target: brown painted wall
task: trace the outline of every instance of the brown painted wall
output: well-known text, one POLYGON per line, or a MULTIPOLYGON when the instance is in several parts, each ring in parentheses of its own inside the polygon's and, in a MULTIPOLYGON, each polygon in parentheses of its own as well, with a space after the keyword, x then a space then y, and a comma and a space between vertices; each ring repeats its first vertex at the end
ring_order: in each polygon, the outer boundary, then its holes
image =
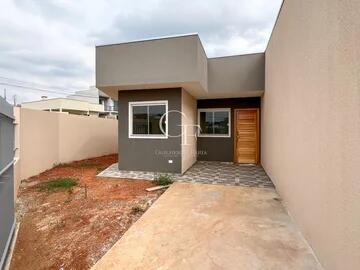
POLYGON ((198 137, 197 145, 198 153, 198 160, 205 161, 221 161, 232 162, 234 153, 234 109, 245 108, 260 108, 260 98, 256 97, 251 98, 240 98, 218 99, 210 99, 198 100, 197 103, 198 108, 231 108, 231 137, 227 138, 218 138, 202 137, 198 137))
POLYGON ((180 135, 179 137, 170 137, 166 139, 155 139, 129 138, 128 133, 128 102, 143 101, 168 100, 168 110, 174 110, 181 111, 181 88, 176 88, 172 89, 135 90, 118 91, 119 113, 119 128, 118 132, 119 136, 118 142, 119 148, 119 169, 128 170, 170 172, 181 173, 181 114, 175 113, 170 113, 168 117, 169 126, 168 130, 170 135, 180 135), (172 164, 168 163, 169 159, 173 160, 172 164))
POLYGON ((351 270, 360 269, 360 80, 360 0, 302 0, 285 0, 282 10, 266 52, 266 84, 262 110, 262 164, 273 181, 287 208, 318 257, 325 270, 351 270))

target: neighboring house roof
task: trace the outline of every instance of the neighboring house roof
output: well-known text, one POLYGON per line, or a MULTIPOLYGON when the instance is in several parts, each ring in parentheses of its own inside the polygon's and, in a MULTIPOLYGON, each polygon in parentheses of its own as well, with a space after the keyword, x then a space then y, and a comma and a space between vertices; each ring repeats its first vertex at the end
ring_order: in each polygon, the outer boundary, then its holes
POLYGON ((232 56, 212 58, 207 57, 198 34, 188 34, 186 35, 176 36, 97 46, 96 51, 96 87, 114 99, 117 99, 117 91, 122 90, 128 90, 162 88, 181 87, 189 91, 194 97, 201 98, 236 97, 245 96, 259 96, 264 92, 265 70, 265 53, 232 56))
POLYGON ((98 90, 98 93, 100 97, 109 98, 111 98, 109 96, 100 90, 98 90))
POLYGON ((99 104, 99 97, 106 98, 110 99, 110 97, 106 94, 98 89, 94 86, 90 86, 89 89, 85 90, 76 91, 73 95, 69 95, 67 98, 79 100, 84 101, 95 104, 99 104))
POLYGON ((94 86, 92 86, 88 88, 90 89, 77 91, 72 95, 70 95, 66 98, 79 100, 81 101, 85 101, 94 104, 99 104, 99 90, 94 86))
POLYGON ((81 111, 100 112, 104 112, 104 106, 101 104, 93 104, 85 101, 75 100, 77 99, 61 98, 55 98, 51 99, 47 99, 36 101, 30 102, 26 102, 22 103, 22 107, 25 108, 40 110, 55 110, 59 109, 77 111, 81 111))

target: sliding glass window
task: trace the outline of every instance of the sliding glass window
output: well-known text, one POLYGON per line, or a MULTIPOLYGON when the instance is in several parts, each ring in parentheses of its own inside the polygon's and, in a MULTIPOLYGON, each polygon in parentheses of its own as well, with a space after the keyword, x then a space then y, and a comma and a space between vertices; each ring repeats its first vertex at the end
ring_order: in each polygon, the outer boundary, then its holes
POLYGON ((167 121, 168 101, 150 101, 148 102, 129 102, 129 138, 167 138, 168 134, 167 121))
POLYGON ((220 108, 214 109, 198 109, 198 121, 200 128, 198 134, 199 137, 231 137, 231 128, 230 123, 231 113, 231 109, 225 108, 226 109, 220 108))

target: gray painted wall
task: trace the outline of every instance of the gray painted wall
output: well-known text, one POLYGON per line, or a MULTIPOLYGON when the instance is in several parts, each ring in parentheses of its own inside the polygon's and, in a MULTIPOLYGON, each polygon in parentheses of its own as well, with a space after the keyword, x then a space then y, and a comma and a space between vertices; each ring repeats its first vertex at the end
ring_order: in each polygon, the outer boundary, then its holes
POLYGON ((119 86, 161 83, 194 82, 195 80, 205 87, 207 83, 206 78, 206 56, 201 47, 202 46, 198 35, 188 35, 179 37, 165 38, 101 46, 96 46, 96 85, 100 89, 105 86, 119 86))
POLYGON ((198 155, 198 160, 203 161, 217 161, 232 162, 234 158, 234 109, 245 108, 260 108, 260 97, 254 97, 252 98, 240 98, 220 99, 216 99, 198 100, 197 102, 198 108, 231 108, 231 137, 227 138, 203 137, 198 137, 197 143, 198 155))
MULTIPOLYGON (((118 95, 119 109, 119 144, 119 169, 128 170, 153 171, 170 172, 181 173, 181 136, 175 138, 171 137, 167 139, 147 139, 129 138, 128 133, 128 103, 136 101, 145 101, 168 100, 168 110, 176 110, 181 111, 181 88, 173 89, 135 90, 125 91, 119 91, 118 95), (173 160, 172 164, 167 163, 169 159, 173 160)), ((174 135, 181 134, 181 114, 170 113, 168 121, 170 135, 174 135)))
POLYGON ((259 53, 257 54, 253 54, 233 56, 213 58, 208 59, 208 92, 206 96, 209 98, 216 97, 224 97, 234 95, 238 97, 241 91, 250 93, 265 89, 265 53, 259 53))
MULTIPOLYGON (((0 175, 0 270, 3 266, 5 257, 9 244, 10 239, 12 235, 15 218, 14 211, 14 191, 13 170, 13 166, 10 166, 4 173, 0 175)), ((14 159, 14 134, 13 117, 12 106, 5 102, 3 98, 0 97, 0 172, 14 159)))

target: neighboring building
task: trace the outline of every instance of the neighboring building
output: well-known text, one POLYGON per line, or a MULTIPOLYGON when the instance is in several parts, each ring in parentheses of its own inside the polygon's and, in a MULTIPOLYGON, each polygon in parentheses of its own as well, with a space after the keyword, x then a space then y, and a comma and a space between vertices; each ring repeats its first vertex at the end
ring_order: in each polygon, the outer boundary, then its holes
POLYGON ((96 87, 92 86, 90 86, 89 89, 85 90, 81 90, 77 91, 72 95, 67 96, 68 99, 78 100, 92 104, 100 104, 99 99, 99 91, 96 87))
POLYGON ((96 87, 114 99, 119 99, 119 153, 125 153, 119 163, 119 169, 183 173, 198 160, 233 162, 242 163, 258 163, 260 155, 260 129, 259 124, 260 96, 264 93, 265 70, 265 53, 213 58, 207 58, 198 34, 187 35, 96 47, 96 87), (162 131, 159 125, 160 119, 164 113, 169 113, 163 118, 162 131), (197 139, 193 136, 197 131, 195 125, 200 125, 197 139), (239 138, 239 134, 247 136, 239 138))
POLYGON ((102 91, 98 90, 99 100, 99 104, 102 104, 104 107, 104 112, 100 113, 100 117, 113 118, 117 118, 118 114, 118 103, 114 101, 114 100, 104 93, 102 91))
POLYGON ((24 102, 21 106, 25 108, 48 111, 58 112, 81 115, 92 115, 107 118, 117 118, 117 107, 114 106, 114 101, 96 88, 95 87, 91 87, 87 90, 76 91, 74 95, 70 95, 65 98, 51 98, 53 99, 43 98, 42 100, 30 102, 24 102))
POLYGON ((37 101, 29 102, 25 102, 20 105, 24 108, 39 110, 57 112, 81 115, 92 115, 99 116, 100 113, 105 111, 103 105, 99 104, 94 104, 84 101, 74 99, 64 98, 54 98, 50 99, 44 99, 37 101))
POLYGON ((68 98, 75 99, 93 104, 99 104, 103 106, 103 110, 99 112, 99 116, 101 117, 108 118, 117 118, 117 103, 107 95, 101 91, 96 88, 95 86, 91 86, 88 90, 84 90, 75 92, 75 94, 73 95, 68 96, 68 98))

